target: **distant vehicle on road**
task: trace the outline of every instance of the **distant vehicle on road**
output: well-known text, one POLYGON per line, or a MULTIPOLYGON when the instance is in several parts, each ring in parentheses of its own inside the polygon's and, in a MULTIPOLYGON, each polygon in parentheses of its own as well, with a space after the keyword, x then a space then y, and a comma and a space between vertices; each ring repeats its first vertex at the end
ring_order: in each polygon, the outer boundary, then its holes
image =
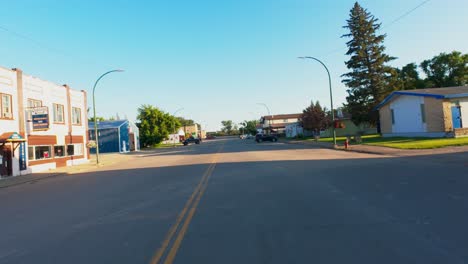
POLYGON ((252 135, 248 134, 243 134, 245 135, 240 135, 239 138, 242 139, 251 139, 254 137, 252 135))
POLYGON ((190 144, 196 143, 194 144, 200 144, 201 140, 200 142, 200 139, 192 137, 189 138, 183 141, 183 145, 186 146, 190 144))
POLYGON ((271 135, 257 134, 255 138, 256 142, 259 143, 265 141, 277 142, 278 140, 277 136, 275 135, 271 135))
POLYGON ((206 139, 211 140, 209 139, 214 139, 217 137, 213 135, 208 135, 207 134, 206 139))

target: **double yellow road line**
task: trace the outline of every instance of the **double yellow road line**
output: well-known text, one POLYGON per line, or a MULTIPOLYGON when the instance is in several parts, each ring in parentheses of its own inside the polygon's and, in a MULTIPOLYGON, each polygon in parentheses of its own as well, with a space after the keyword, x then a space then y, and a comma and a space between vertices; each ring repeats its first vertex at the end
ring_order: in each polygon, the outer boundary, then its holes
POLYGON ((208 182, 215 168, 219 152, 223 149, 223 144, 215 155, 210 165, 205 172, 197 186, 177 218, 175 223, 171 226, 159 249, 155 253, 149 264, 172 264, 181 245, 183 239, 200 201, 208 185, 208 182), (167 251, 167 255, 163 263, 163 256, 167 251), (170 248, 169 246, 172 240, 175 240, 170 248), (176 233, 178 235, 173 239, 176 233), (183 223, 181 228, 178 227, 183 223))

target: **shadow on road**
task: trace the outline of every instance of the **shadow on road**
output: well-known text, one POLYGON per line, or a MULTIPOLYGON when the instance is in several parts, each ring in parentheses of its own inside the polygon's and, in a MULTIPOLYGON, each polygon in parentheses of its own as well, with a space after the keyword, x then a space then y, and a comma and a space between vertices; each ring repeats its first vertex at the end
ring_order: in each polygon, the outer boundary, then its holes
MULTIPOLYGON (((191 228, 191 235, 183 245, 196 248, 198 239, 207 239, 225 231, 241 244, 246 238, 254 241, 264 236, 268 244, 281 242, 283 232, 295 238, 294 246, 285 246, 267 253, 273 256, 306 245, 311 248, 311 238, 316 237, 320 242, 315 243, 316 255, 322 243, 330 243, 329 253, 346 248, 342 241, 352 241, 360 246, 360 257, 373 255, 368 248, 379 239, 400 243, 412 251, 416 260, 424 257, 418 243, 427 243, 436 248, 449 251, 452 255, 467 259, 468 235, 463 231, 468 219, 468 181, 466 164, 451 154, 398 158, 315 159, 235 162, 219 161, 214 171, 191 228), (237 224, 242 225, 245 231, 235 229, 237 224), (233 236, 236 231, 245 236, 233 236), (332 244, 342 246, 333 249, 332 244)), ((19 263, 53 260, 65 263, 92 263, 97 255, 101 264, 119 259, 120 263, 147 263, 153 253, 207 168, 207 163, 171 166, 99 171, 72 175, 6 189, 0 191, 0 200, 16 202, 0 204, 0 211, 9 217, 0 219, 4 232, 0 238, 1 252, 21 248, 24 252, 3 257, 4 263, 19 263), (71 229, 74 239, 65 240, 71 229), (128 242, 131 247, 122 247, 122 241, 128 242)), ((236 247, 220 248, 235 257, 238 252, 236 247)), ((218 240, 207 240, 207 243, 219 244, 218 240)), ((308 255, 306 249, 297 253, 308 255)))

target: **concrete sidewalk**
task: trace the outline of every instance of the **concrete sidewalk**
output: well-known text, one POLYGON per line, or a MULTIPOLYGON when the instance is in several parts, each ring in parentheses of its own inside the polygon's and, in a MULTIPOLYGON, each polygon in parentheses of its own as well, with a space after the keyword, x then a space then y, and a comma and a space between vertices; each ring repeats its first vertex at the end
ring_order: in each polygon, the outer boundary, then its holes
POLYGON ((19 176, 4 178, 0 180, 0 189, 27 183, 34 182, 55 177, 59 176, 70 175, 87 172, 95 171, 101 168, 107 167, 113 164, 127 160, 131 156, 125 154, 113 153, 109 154, 100 154, 100 164, 98 167, 96 164, 96 160, 94 154, 88 163, 74 166, 63 167, 43 172, 19 176))
POLYGON ((457 153, 468 152, 468 146, 454 146, 441 148, 431 149, 399 149, 386 147, 366 145, 352 145, 346 150, 343 145, 333 146, 333 143, 321 142, 317 142, 309 140, 291 140, 286 143, 293 144, 300 144, 311 145, 323 148, 333 149, 348 151, 380 155, 395 156, 399 157, 406 156, 412 156, 431 155, 444 154, 457 153))

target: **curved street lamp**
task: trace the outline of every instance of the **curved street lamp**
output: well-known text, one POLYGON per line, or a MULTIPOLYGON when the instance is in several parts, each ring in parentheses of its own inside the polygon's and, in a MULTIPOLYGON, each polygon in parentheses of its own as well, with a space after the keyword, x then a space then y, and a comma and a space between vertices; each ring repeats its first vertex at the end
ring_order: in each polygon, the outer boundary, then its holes
POLYGON ((333 133, 333 142, 335 146, 336 144, 336 129, 334 124, 335 120, 333 102, 332 87, 331 82, 331 78, 329 70, 325 64, 320 60, 314 57, 308 56, 304 56, 306 57, 297 57, 300 59, 311 59, 316 61, 320 63, 326 70, 328 75, 329 83, 330 100, 331 104, 331 110, 333 125, 332 123, 333 133))
POLYGON ((123 70, 119 69, 115 70, 112 70, 105 73, 100 76, 96 81, 93 88, 93 102, 94 122, 95 135, 96 149, 96 164, 99 165, 99 146, 98 133, 98 129, 96 117, 95 95, 95 90, 98 83, 105 75, 115 72, 123 72, 123 70))
MULTIPOLYGON (((271 113, 269 107, 264 103, 257 103, 258 105, 262 105, 267 109, 268 115, 272 117, 273 118, 273 116, 271 116, 271 113)), ((269 131, 271 134, 271 119, 269 122, 269 131)))

